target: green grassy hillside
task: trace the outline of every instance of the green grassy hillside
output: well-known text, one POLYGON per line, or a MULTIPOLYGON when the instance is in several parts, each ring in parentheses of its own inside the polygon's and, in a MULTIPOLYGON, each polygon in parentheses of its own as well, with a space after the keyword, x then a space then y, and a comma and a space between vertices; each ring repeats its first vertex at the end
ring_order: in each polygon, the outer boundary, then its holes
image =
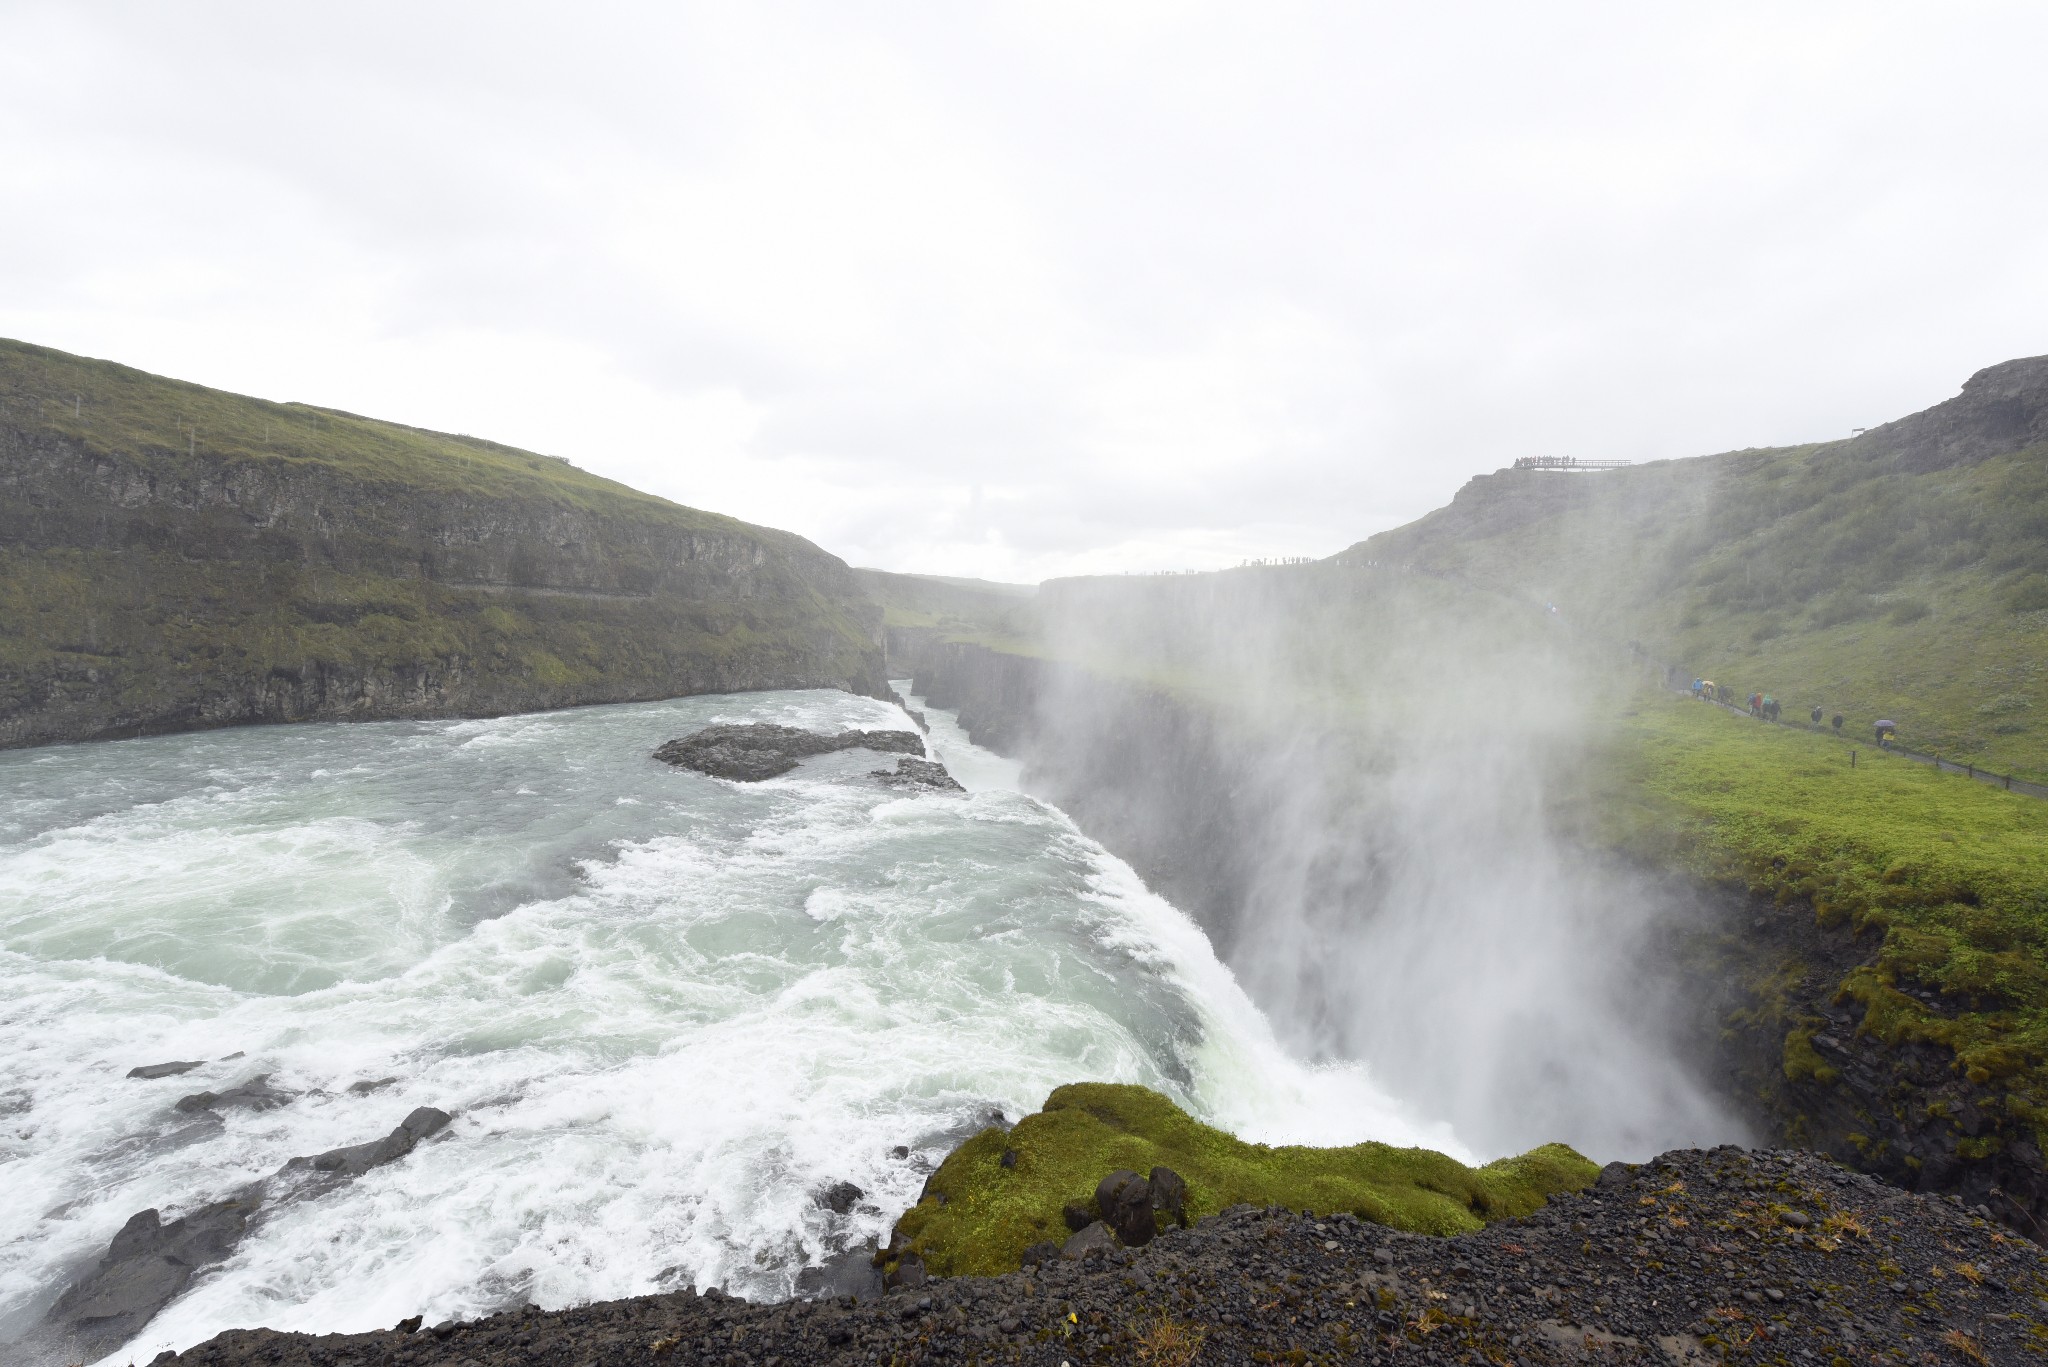
POLYGON ((1811 905, 1821 925, 1848 925, 1881 938, 1878 958, 1837 985, 1840 997, 1860 1002, 1868 1012, 1864 1028, 1891 1043, 1922 1039, 1954 1050, 1959 1070, 1981 1084, 2003 1079, 2011 1112, 2035 1126, 2048 1124, 2048 803, 1944 773, 1821 733, 1763 727, 1706 705, 1659 697, 1623 719, 1610 754, 1615 789, 1603 807, 1609 838, 1620 847, 1710 880, 1737 883, 1780 901, 1811 905))
POLYGON ((36 743, 264 720, 485 713, 751 688, 812 685, 882 690, 878 613, 844 564, 798 537, 669 503, 539 454, 314 407, 247 398, 18 342, 0 341, 0 744, 36 743))
POLYGON ((1037 623, 1033 603, 1038 587, 961 578, 903 574, 871 569, 855 569, 854 574, 871 598, 884 609, 886 626, 935 629, 967 635, 992 634, 1015 636, 1029 635, 1037 623))
POLYGON ((1907 745, 2024 776, 2048 775, 2048 358, 2007 363, 1978 374, 1957 399, 1848 441, 1705 457, 1592 474, 1506 471, 1473 480, 1446 509, 1356 545, 1338 559, 1401 562, 1557 604, 1564 619, 1615 640, 1629 640, 1688 674, 1774 694, 1797 715, 1817 704, 1861 727, 1881 716, 1898 720, 1907 745))

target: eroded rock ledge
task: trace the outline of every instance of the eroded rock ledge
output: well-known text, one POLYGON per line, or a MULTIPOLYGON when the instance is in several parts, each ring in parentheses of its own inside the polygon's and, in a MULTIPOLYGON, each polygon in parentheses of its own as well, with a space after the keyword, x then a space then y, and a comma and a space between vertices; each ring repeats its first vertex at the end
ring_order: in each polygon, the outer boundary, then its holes
POLYGON ((544 1313, 528 1309, 422 1331, 320 1336, 232 1330, 175 1358, 180 1367, 339 1364, 585 1364, 945 1362, 1042 1364, 1332 1361, 1517 1364, 1892 1361, 2016 1362, 2031 1359, 2048 1290, 2048 1254, 1948 1200, 1906 1193, 1811 1154, 1725 1149, 1673 1152, 1637 1169, 1612 1164, 1594 1188, 1472 1234, 1446 1238, 1402 1234, 1352 1218, 1237 1206, 1188 1230, 1167 1229, 1140 1251, 1111 1246, 1002 1277, 942 1279, 878 1299, 752 1305, 712 1292, 652 1296, 544 1313))
POLYGON ((767 723, 713 725, 664 744, 652 752, 656 760, 712 776, 747 782, 766 780, 794 769, 801 758, 843 750, 860 748, 921 758, 926 754, 923 741, 914 731, 850 730, 831 735, 767 723))

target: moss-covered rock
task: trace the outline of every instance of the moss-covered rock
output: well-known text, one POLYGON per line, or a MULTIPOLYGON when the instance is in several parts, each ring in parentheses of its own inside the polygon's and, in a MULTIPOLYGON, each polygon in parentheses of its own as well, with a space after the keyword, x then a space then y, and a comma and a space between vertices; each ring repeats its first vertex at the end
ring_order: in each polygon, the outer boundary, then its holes
POLYGON ((934 1174, 918 1204, 898 1222, 895 1253, 916 1252, 930 1271, 942 1275, 993 1275, 1016 1270, 1027 1247, 1068 1234, 1061 1212, 1067 1202, 1090 1204, 1098 1181, 1116 1169, 1172 1168, 1187 1182, 1186 1212, 1191 1221, 1245 1203, 1348 1213, 1396 1229, 1437 1234, 1468 1232, 1496 1219, 1532 1213, 1555 1194, 1585 1189, 1598 1173, 1597 1166, 1561 1143, 1474 1169, 1430 1150, 1371 1143, 1329 1148, 1251 1144, 1193 1119, 1162 1095, 1138 1086, 1091 1083, 1062 1086, 1048 1097, 1043 1108, 1008 1132, 988 1128, 956 1150, 934 1174))

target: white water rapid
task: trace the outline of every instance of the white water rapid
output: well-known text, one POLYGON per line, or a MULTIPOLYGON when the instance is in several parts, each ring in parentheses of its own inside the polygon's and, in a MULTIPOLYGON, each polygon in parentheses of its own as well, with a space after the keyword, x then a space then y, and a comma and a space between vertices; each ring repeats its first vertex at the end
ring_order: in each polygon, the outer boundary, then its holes
POLYGON ((1197 928, 1055 810, 1015 791, 1013 769, 933 713, 935 752, 973 792, 905 797, 866 778, 893 758, 859 750, 815 758, 782 778, 747 786, 671 769, 647 758, 658 743, 716 721, 770 721, 817 730, 908 726, 895 706, 827 691, 694 698, 477 721, 254 728, 0 754, 0 1345, 24 1333, 133 1212, 155 1206, 168 1218, 272 1173, 289 1158, 380 1137, 417 1105, 451 1111, 453 1124, 407 1157, 321 1195, 267 1206, 231 1259, 206 1271, 112 1360, 141 1362, 239 1325, 340 1332, 475 1314, 526 1298, 547 1308, 692 1283, 764 1298, 790 1294, 800 1268, 886 1231, 945 1151, 998 1107, 1013 1120, 1069 1080, 1120 1080, 1158 1087, 1214 1123, 1261 1140, 1418 1143, 1467 1156, 1449 1131, 1414 1119, 1356 1068, 1309 1069, 1289 1059, 1197 928), (296 1099, 208 1124, 172 1109, 180 1096, 264 1076, 296 1099), (154 1082, 127 1078, 131 1066, 197 1058, 202 1068, 154 1082), (845 1180, 869 1200, 841 1217, 815 1197, 845 1180))

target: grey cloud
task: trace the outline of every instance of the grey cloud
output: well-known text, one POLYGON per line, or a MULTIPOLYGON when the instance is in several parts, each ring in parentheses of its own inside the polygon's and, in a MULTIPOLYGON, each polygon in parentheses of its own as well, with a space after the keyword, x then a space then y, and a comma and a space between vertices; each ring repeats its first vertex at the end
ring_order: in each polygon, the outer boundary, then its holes
POLYGON ((265 6, 13 6, 0 22, 0 130, 17 156, 0 194, 0 330, 233 388, 258 388, 556 449, 587 466, 788 526, 863 559, 992 573, 1330 550, 1443 502, 1468 476, 1530 451, 1644 459, 1835 435, 1939 400, 1981 364, 2042 350, 2048 274, 2036 232, 2048 191, 2026 174, 2048 97, 2030 70, 2048 15, 2019 2, 1934 14, 1839 3, 1705 12, 1496 4, 1401 12, 1342 6, 931 9, 359 6, 340 16, 265 6), (678 404, 731 393, 758 417, 748 434, 676 431, 678 404), (929 527, 877 513, 923 498, 929 527), (480 338, 518 374, 468 360, 480 338), (613 416, 584 425, 600 390, 613 416))

